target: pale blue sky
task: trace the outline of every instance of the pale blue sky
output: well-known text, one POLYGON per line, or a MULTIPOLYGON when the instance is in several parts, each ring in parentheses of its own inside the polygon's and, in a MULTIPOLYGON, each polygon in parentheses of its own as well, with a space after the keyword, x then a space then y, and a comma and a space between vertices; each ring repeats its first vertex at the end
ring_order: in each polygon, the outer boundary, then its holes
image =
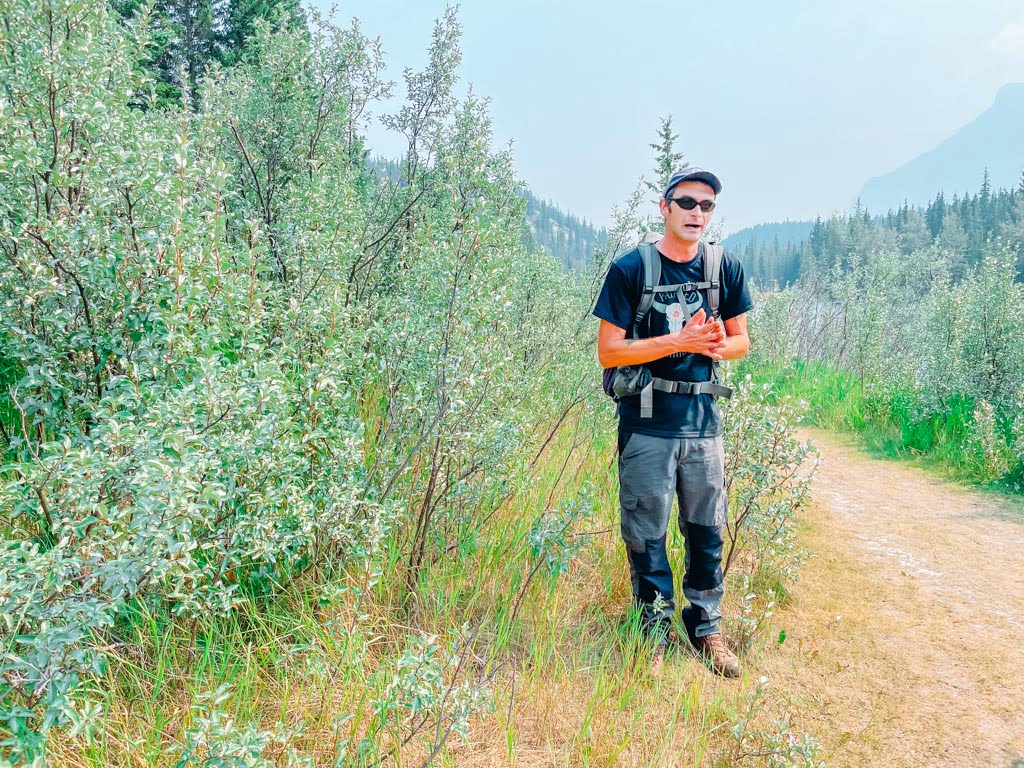
MULTIPOLYGON (((717 215, 727 232, 762 221, 811 217, 849 208, 866 179, 888 171, 937 144, 988 107, 1003 83, 1024 81, 1024 4, 1019 0, 981 0, 972 7, 962 0, 860 0, 856 2, 658 2, 639 0, 632 3, 523 0, 461 2, 462 58, 460 94, 470 82, 478 95, 490 97, 496 143, 513 142, 517 171, 535 193, 599 224, 607 224, 612 206, 626 199, 641 174, 649 174, 659 117, 672 113, 681 152, 719 174, 724 184, 717 215)), ((398 96, 403 95, 402 68, 423 66, 434 22, 446 5, 440 0, 351 0, 338 6, 339 18, 359 17, 365 34, 381 37, 398 96)), ((397 157, 403 144, 376 123, 367 133, 373 149, 397 157)))

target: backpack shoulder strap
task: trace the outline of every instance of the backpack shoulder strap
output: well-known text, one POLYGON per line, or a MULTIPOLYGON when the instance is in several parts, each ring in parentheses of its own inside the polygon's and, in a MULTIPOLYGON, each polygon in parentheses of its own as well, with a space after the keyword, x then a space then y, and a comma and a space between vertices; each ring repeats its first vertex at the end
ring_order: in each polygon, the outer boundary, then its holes
POLYGON ((638 331, 638 327, 650 310, 654 299, 654 288, 659 285, 661 277, 661 266, 660 255, 653 244, 641 244, 639 248, 644 279, 643 291, 639 300, 634 318, 633 327, 634 339, 638 331))
POLYGON ((705 271, 705 282, 709 283, 708 294, 708 302, 711 313, 714 318, 718 318, 720 314, 721 270, 724 254, 723 246, 713 243, 705 243, 705 259, 704 263, 705 271))

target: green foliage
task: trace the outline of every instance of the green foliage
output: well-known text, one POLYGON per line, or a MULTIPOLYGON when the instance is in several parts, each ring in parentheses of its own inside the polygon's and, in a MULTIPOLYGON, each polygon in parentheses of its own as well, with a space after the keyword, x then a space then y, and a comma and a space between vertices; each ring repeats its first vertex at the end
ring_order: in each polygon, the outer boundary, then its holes
POLYGON ((806 277, 787 290, 759 297, 760 311, 752 326, 753 369, 760 380, 780 379, 782 390, 807 400, 818 424, 861 431, 875 444, 890 452, 928 453, 955 470, 958 475, 984 482, 1000 480, 1012 485, 1019 482, 1024 466, 1013 432, 1019 410, 1020 382, 1024 369, 1024 344, 1019 330, 1024 322, 1024 289, 1015 279, 1016 253, 995 243, 984 259, 969 268, 958 281, 954 275, 959 263, 940 247, 930 246, 907 257, 887 247, 850 255, 844 268, 834 268, 828 279, 806 277))
POLYGON ((259 22, 272 22, 291 31, 304 28, 306 21, 306 15, 299 0, 229 0, 224 4, 220 4, 222 33, 221 38, 222 53, 220 57, 223 64, 230 65, 238 63, 250 39, 256 35, 259 22))
POLYGON ((131 0, 111 0, 111 8, 124 20, 137 20, 140 16, 149 29, 149 38, 145 55, 140 57, 141 68, 153 82, 156 107, 167 107, 189 103, 194 109, 198 104, 199 86, 208 69, 217 65, 234 65, 240 61, 250 40, 255 34, 259 22, 270 22, 293 31, 304 28, 306 16, 298 0, 131 0))
POLYGON ((749 375, 744 377, 725 412, 726 485, 729 496, 730 515, 726 527, 728 540, 723 555, 723 573, 730 578, 730 583, 742 596, 739 613, 730 619, 736 625, 732 635, 740 647, 748 647, 763 627, 777 601, 788 596, 791 585, 797 578, 805 553, 797 540, 797 516, 808 500, 816 453, 810 444, 800 442, 794 434, 806 405, 786 395, 776 396, 770 383, 756 385, 749 375))
POLYGON ((135 19, 143 12, 145 22, 152 25, 152 36, 149 50, 143 64, 147 73, 154 81, 157 106, 163 107, 181 103, 187 98, 188 103, 195 104, 198 85, 207 68, 219 58, 220 50, 218 30, 217 5, 211 0, 156 0, 151 4, 133 0, 115 0, 111 4, 114 10, 126 19, 135 19))
POLYGON ((289 727, 282 722, 275 730, 261 730, 252 723, 238 723, 222 709, 231 694, 231 686, 224 685, 215 691, 199 695, 193 705, 194 724, 186 733, 186 744, 174 768, 185 768, 189 766, 228 766, 250 768, 272 768, 278 764, 291 768, 306 768, 313 765, 309 757, 300 757, 290 745, 291 741, 301 734, 301 728, 289 727), (277 763, 263 754, 269 750, 286 752, 282 763, 277 763))
MULTIPOLYGON (((5 181, 0 190, 0 360, 4 360, 4 448, 0 598, 3 749, 14 763, 42 760, 51 728, 85 735, 96 711, 88 693, 130 607, 141 603, 184 618, 226 614, 268 599, 307 573, 328 583, 354 578, 362 595, 377 582, 385 559, 398 571, 399 604, 416 599, 423 568, 462 546, 506 497, 530 435, 556 418, 587 382, 591 345, 565 351, 565 339, 580 334, 585 298, 545 253, 526 253, 519 240, 524 204, 508 152, 493 152, 486 101, 453 95, 459 29, 452 11, 439 22, 427 70, 407 75, 411 104, 392 119, 410 141, 400 180, 380 179, 368 171, 359 128, 371 104, 387 93, 378 43, 311 13, 309 30, 258 23, 250 54, 234 68, 213 73, 200 85, 198 114, 133 109, 142 84, 136 62, 147 45, 100 3, 38 4, 12 3, 3 30, 0 123, 7 141, 0 155, 5 181)), ((268 731, 232 724, 210 709, 199 712, 184 761, 241 759, 258 765, 268 731)), ((459 733, 478 699, 476 682, 452 694, 447 681, 443 709, 430 710, 459 733)))
POLYGON ((784 719, 777 719, 765 728, 757 722, 765 707, 765 695, 768 688, 768 678, 762 677, 748 694, 746 708, 735 716, 730 725, 730 734, 733 740, 733 747, 728 756, 728 766, 762 766, 766 768, 824 768, 825 762, 817 758, 822 746, 813 737, 795 730, 790 722, 784 719))
POLYGON ((421 73, 406 68, 404 76, 407 92, 406 104, 395 114, 382 116, 384 125, 404 135, 408 143, 405 155, 405 179, 414 180, 424 166, 429 164, 442 139, 442 126, 457 106, 453 92, 462 55, 458 42, 461 30, 454 7, 448 6, 443 19, 436 20, 427 65, 421 73))
POLYGON ((550 574, 557 575, 566 571, 570 563, 580 552, 582 544, 579 538, 572 535, 576 525, 582 520, 593 516, 594 512, 593 506, 584 493, 579 497, 564 501, 557 509, 545 511, 534 524, 529 533, 529 539, 534 557, 541 560, 550 574))

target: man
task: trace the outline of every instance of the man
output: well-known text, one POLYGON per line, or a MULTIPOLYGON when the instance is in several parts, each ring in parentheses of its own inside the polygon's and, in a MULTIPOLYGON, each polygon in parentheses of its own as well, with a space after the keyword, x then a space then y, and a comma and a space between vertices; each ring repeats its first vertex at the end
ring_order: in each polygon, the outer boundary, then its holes
MULTIPOLYGON (((713 672, 733 678, 739 674, 738 658, 724 644, 719 626, 723 591, 721 561, 727 509, 721 419, 715 395, 702 391, 695 394, 654 390, 652 412, 642 413, 640 395, 620 398, 618 435, 621 529, 626 546, 635 600, 641 608, 644 631, 654 645, 652 671, 660 670, 674 603, 673 575, 666 554, 666 535, 674 494, 679 498, 679 524, 686 541, 683 592, 690 605, 680 615, 690 641, 713 672)), ((753 306, 740 261, 725 253, 720 274, 720 322, 711 316, 707 290, 655 292, 652 308, 633 334, 632 323, 644 286, 644 265, 639 248, 612 262, 593 313, 600 319, 598 354, 604 368, 645 365, 654 377, 671 382, 711 382, 717 378, 714 361, 743 358, 750 348, 745 315, 753 306)), ((661 286, 704 282, 705 245, 701 241, 722 187, 717 175, 689 165, 672 175, 658 204, 665 221, 665 235, 655 244, 661 264, 661 286)), ((706 384, 695 389, 717 391, 716 387, 706 384)))

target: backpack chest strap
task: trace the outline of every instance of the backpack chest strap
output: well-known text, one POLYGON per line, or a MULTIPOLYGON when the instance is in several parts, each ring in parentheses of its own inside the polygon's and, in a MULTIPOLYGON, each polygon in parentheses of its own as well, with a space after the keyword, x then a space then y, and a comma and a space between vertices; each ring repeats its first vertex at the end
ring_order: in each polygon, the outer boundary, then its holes
POLYGON ((719 288, 719 281, 702 281, 700 282, 688 282, 680 284, 660 285, 654 287, 652 291, 654 294, 682 291, 686 293, 714 288, 719 288))

